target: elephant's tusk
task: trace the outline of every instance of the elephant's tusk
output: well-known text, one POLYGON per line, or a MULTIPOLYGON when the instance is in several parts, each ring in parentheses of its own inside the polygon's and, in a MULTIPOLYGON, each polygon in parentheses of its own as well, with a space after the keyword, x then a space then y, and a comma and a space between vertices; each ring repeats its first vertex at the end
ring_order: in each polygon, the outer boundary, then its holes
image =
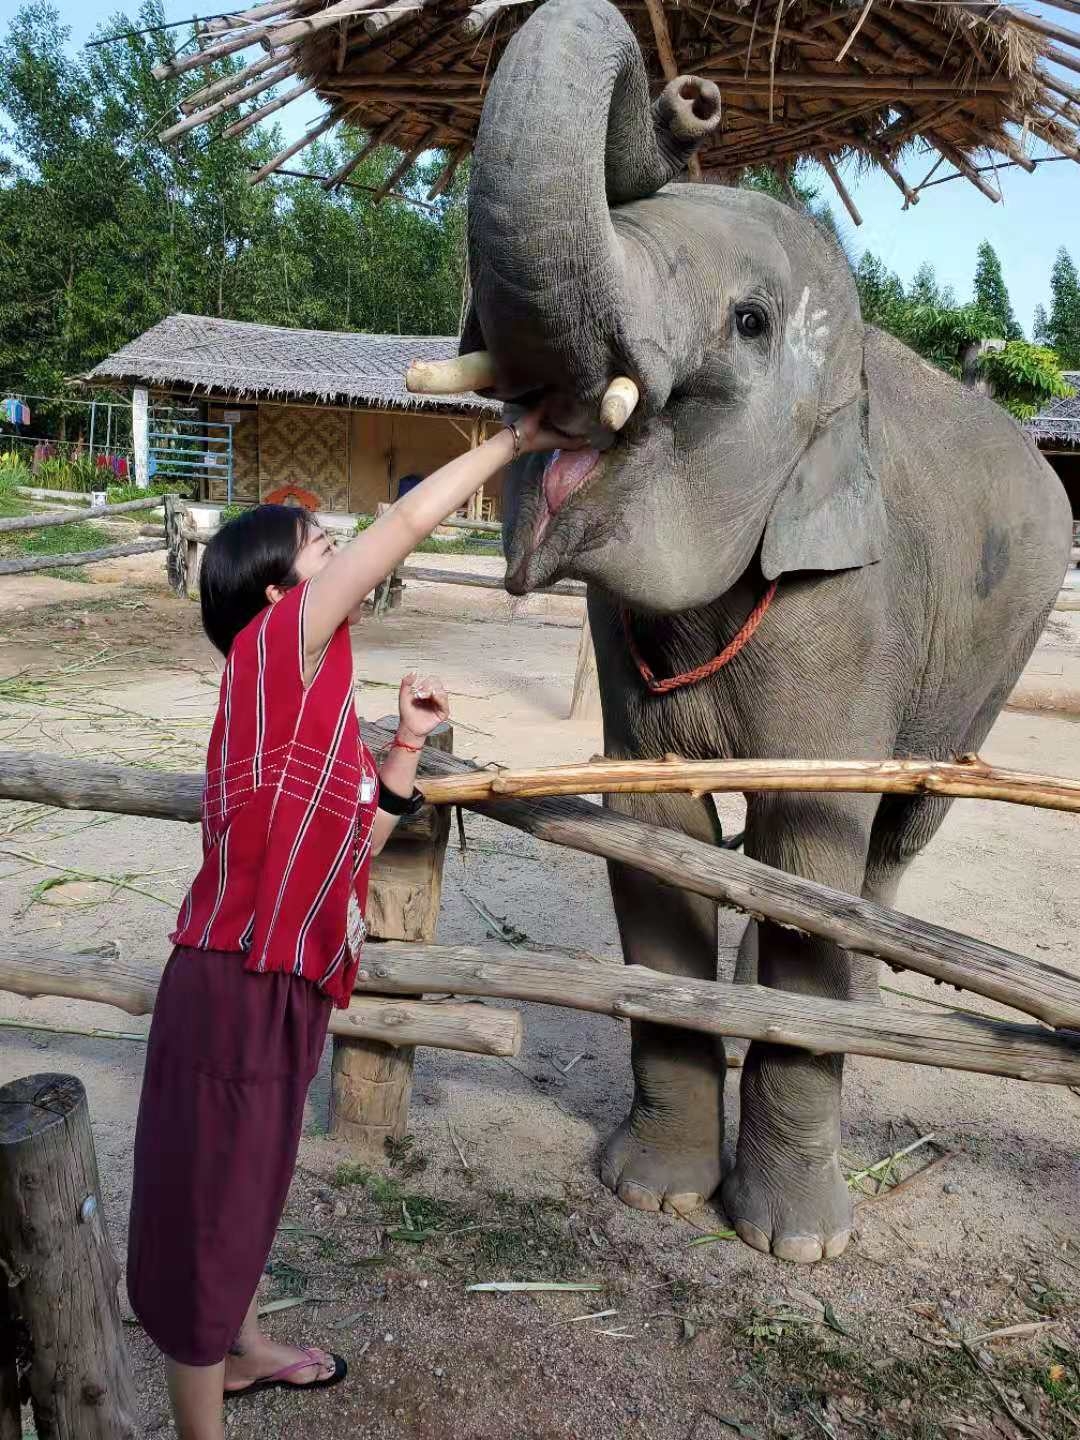
POLYGON ((638 386, 629 377, 618 377, 607 387, 600 408, 600 419, 603 426, 612 431, 619 431, 624 427, 636 408, 640 397, 638 386))
POLYGON ((450 395, 493 388, 496 382, 496 372, 494 362, 488 351, 476 351, 447 360, 411 363, 406 373, 406 388, 411 394, 450 395))

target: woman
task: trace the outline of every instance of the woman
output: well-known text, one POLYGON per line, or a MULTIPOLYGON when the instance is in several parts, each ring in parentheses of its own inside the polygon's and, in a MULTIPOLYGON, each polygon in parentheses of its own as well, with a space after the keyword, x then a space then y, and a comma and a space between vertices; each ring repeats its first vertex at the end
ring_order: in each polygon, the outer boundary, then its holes
POLYGON ((316 1390, 342 1381, 346 1362, 324 1351, 276 1344, 257 1327, 255 1293, 281 1217, 296 1159, 307 1091, 319 1064, 332 1006, 347 1007, 362 949, 369 865, 401 818, 421 803, 413 783, 425 737, 449 713, 444 687, 408 674, 400 685, 398 731, 377 765, 361 738, 354 706, 349 620, 380 582, 481 485, 518 455, 577 443, 546 429, 537 411, 430 475, 338 553, 305 510, 262 505, 225 524, 206 548, 200 583, 204 629, 227 660, 209 747, 203 805, 203 863, 182 906, 152 1022, 136 1136, 127 1286, 134 1312, 166 1359, 171 1402, 181 1440, 222 1440, 222 1399, 276 1386, 316 1390))

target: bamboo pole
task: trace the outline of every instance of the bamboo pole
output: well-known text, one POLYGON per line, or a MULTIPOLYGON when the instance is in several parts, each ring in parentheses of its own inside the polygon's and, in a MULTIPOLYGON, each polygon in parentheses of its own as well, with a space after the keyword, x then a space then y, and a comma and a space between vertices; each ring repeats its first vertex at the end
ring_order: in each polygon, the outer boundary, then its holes
POLYGON ((242 103, 290 76, 293 72, 295 60, 289 59, 276 68, 256 78, 239 90, 229 93, 225 97, 189 113, 185 118, 158 134, 159 141, 166 143, 231 110, 242 103))
POLYGON ((374 150, 388 142, 405 121, 405 116, 397 115, 372 134, 361 149, 335 172, 321 182, 324 189, 331 190, 341 185, 367 158, 374 150))
POLYGON ((213 18, 205 22, 205 30, 210 33, 226 32, 240 25, 248 24, 295 12, 302 8, 295 0, 265 0, 267 2, 251 9, 235 12, 227 16, 213 18))
POLYGON ((844 184, 837 168, 829 156, 824 154, 817 157, 820 163, 833 184, 853 223, 857 226, 862 226, 862 217, 852 197, 844 184))
POLYGON ((382 184, 375 191, 372 203, 379 204, 389 194, 408 172, 422 152, 432 147, 439 127, 435 126, 426 130, 418 140, 403 154, 402 158, 382 184))
MULTIPOLYGON (((465 1002, 457 1003, 357 994, 347 1010, 334 1010, 330 1023, 330 1034, 344 1040, 374 1042, 397 1049, 427 1046, 487 1056, 512 1057, 520 1052, 523 1030, 519 1013, 465 1002)), ((160 976, 125 960, 115 945, 66 954, 24 945, 11 938, 0 951, 0 990, 32 999, 51 996, 108 1005, 137 1017, 153 1011, 160 976)), ((365 953, 365 966, 383 945, 371 943, 365 953)))
POLYGON ((1048 22, 1029 13, 1003 5, 996 13, 1017 26, 1059 42, 1076 49, 1080 49, 1080 33, 1048 22))
POLYGON ((401 994, 433 989, 569 1007, 622 1018, 677 1026, 701 1032, 798 1047, 816 1054, 851 1053, 1071 1086, 1080 1076, 1080 1036, 968 1014, 934 1013, 792 993, 755 985, 734 985, 667 974, 641 966, 599 963, 549 951, 514 950, 514 954, 462 946, 416 946, 391 943, 380 946, 372 957, 371 984, 401 994))
MULTIPOLYGON (((852 91, 900 99, 909 94, 955 95, 958 91, 971 94, 1012 94, 1014 88, 1011 82, 996 80, 964 80, 960 77, 942 80, 926 76, 902 74, 891 76, 861 74, 816 75, 782 72, 776 75, 772 88, 779 92, 821 91, 825 93, 852 91)), ((769 94, 770 77, 715 71, 706 63, 700 67, 699 73, 719 86, 736 92, 769 94)))
POLYGON ((249 177, 249 184, 253 187, 264 180, 289 159, 310 145, 342 117, 340 112, 335 108, 307 130, 304 135, 273 157, 249 177))
POLYGON ((315 88, 316 81, 312 79, 300 82, 290 90, 259 107, 227 126, 222 133, 222 138, 232 138, 242 133, 315 88))
MULTIPOLYGON (((406 579, 426 582, 496 590, 506 592, 502 580, 491 576, 445 571, 423 567, 407 565, 400 567, 400 574, 406 579)), ((565 581, 552 586, 536 590, 530 593, 585 597, 586 586, 578 582, 565 581)))
POLYGON ((56 568, 71 568, 107 560, 160 551, 166 549, 166 542, 162 540, 141 540, 123 544, 103 547, 87 552, 53 555, 44 554, 16 559, 0 559, 0 576, 30 573, 41 570, 56 568))
POLYGON ((460 142, 451 154, 446 164, 429 190, 427 198, 430 202, 442 195, 451 183, 457 170, 471 148, 467 142, 460 142))
POLYGON ((183 113, 190 114, 223 95, 235 90, 236 86, 243 86, 289 58, 295 59, 291 51, 279 50, 274 51, 238 72, 231 73, 180 100, 179 107, 183 113))
POLYGON ((973 756, 954 761, 889 760, 885 761, 767 760, 688 761, 672 756, 661 761, 609 760, 517 771, 480 771, 418 782, 427 800, 434 805, 474 804, 504 797, 527 798, 627 792, 672 793, 841 792, 878 794, 933 795, 1002 801, 1080 814, 1080 780, 999 769, 973 756))

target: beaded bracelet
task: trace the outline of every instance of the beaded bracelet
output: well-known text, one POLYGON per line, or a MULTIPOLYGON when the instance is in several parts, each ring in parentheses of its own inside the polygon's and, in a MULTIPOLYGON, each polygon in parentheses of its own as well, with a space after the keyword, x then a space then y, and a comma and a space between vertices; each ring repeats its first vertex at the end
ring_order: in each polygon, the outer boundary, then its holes
POLYGON ((417 754, 421 753, 424 747, 423 743, 416 746, 408 744, 395 735, 395 736, 389 748, 391 749, 400 748, 410 753, 417 754))

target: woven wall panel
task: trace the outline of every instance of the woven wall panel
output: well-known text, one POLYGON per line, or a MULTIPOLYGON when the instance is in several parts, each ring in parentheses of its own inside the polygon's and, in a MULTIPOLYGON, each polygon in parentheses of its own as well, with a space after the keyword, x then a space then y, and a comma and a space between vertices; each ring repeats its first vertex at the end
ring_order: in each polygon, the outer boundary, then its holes
POLYGON ((333 511, 348 511, 348 412, 326 408, 264 405, 259 406, 259 496, 264 502, 284 491, 288 493, 306 492, 317 499, 318 508, 333 511))

